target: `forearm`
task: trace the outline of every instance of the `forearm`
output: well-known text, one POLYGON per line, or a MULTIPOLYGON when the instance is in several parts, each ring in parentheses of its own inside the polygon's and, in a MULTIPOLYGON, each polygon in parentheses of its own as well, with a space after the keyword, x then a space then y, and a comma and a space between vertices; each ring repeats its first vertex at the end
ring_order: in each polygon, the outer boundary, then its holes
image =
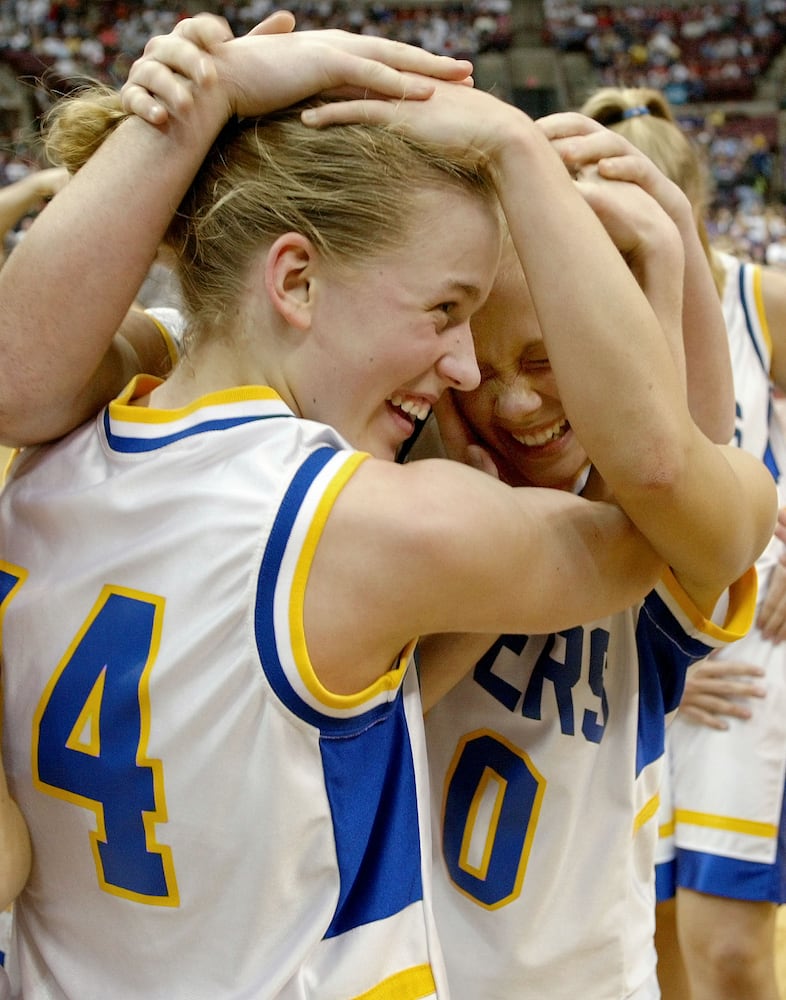
MULTIPOLYGON (((774 487, 761 464, 713 444, 697 427, 689 413, 684 384, 662 326, 653 310, 611 241, 596 233, 600 224, 588 206, 568 202, 570 178, 547 166, 545 158, 527 148, 518 151, 505 172, 511 176, 517 163, 532 195, 504 205, 530 287, 566 414, 574 430, 618 502, 660 556, 676 573, 705 613, 710 611, 719 593, 751 565, 768 540, 775 511, 774 487), (551 259, 542 253, 543 246, 550 247, 551 259)), ((685 259, 668 267, 678 288, 681 284, 685 259)), ((674 239, 680 243, 678 230, 669 222, 674 239)), ((661 283, 657 294, 668 296, 661 283)))
MULTIPOLYGON (((663 464, 672 460, 678 430, 688 419, 683 383, 655 312, 591 207, 583 199, 555 153, 547 157, 536 147, 537 133, 528 146, 508 144, 502 167, 503 176, 526 178, 527 192, 516 192, 515 181, 502 190, 503 206, 521 259, 567 416, 576 434, 616 496, 619 487, 659 481, 663 476, 663 464)), ((680 281, 682 260, 675 280, 680 281)))
POLYGON ((683 305, 685 296, 683 278, 685 257, 679 234, 673 227, 668 231, 658 231, 657 227, 633 259, 628 261, 630 267, 657 318, 667 345, 673 366, 685 394, 687 390, 687 377, 683 333, 683 305))
POLYGON ((712 441, 728 444, 734 432, 735 397, 727 334, 720 299, 706 255, 691 216, 689 225, 680 227, 685 249, 685 273, 682 326, 687 373, 688 403, 691 414, 697 424, 712 441))
POLYGON ((62 400, 86 396, 89 383, 149 269, 169 222, 202 159, 226 118, 222 105, 209 95, 181 118, 157 129, 136 118, 124 120, 35 222, 0 274, 0 340, 4 360, 0 370, 0 437, 14 442, 49 436, 48 416, 41 404, 49 400, 60 409, 62 400))
POLYGON ((0 188, 0 234, 5 235, 21 218, 39 204, 42 194, 35 174, 31 174, 21 180, 0 188))

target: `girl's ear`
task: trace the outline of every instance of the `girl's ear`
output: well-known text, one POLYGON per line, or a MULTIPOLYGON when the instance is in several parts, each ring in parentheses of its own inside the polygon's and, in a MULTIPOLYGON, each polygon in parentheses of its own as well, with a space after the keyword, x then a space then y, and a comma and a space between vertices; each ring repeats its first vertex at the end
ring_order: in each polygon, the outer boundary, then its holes
POLYGON ((317 257, 316 249, 308 238, 299 233, 286 233, 276 239, 268 251, 265 262, 265 287, 270 300, 274 307, 287 322, 297 329, 305 331, 310 327, 313 302, 311 283, 317 257))

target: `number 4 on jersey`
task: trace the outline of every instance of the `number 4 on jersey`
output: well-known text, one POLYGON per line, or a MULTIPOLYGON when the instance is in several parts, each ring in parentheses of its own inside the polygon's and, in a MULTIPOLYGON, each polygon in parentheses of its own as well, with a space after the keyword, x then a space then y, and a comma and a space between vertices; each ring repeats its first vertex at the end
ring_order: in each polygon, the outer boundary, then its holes
POLYGON ((89 835, 99 882, 105 891, 148 904, 168 906, 180 905, 170 848, 155 841, 155 824, 167 821, 162 763, 146 756, 150 726, 149 673, 158 651, 164 602, 162 598, 107 585, 45 689, 33 720, 33 775, 35 786, 44 792, 95 812, 97 829, 89 835))

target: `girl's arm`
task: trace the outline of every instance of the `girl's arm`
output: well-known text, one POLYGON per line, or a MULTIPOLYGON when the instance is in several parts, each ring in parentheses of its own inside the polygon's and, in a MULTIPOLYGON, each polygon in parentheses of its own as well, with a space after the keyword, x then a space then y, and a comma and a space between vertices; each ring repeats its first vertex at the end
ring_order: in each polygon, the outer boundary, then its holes
MULTIPOLYGON (((192 75, 199 84, 176 93, 171 114, 153 107, 153 117, 164 122, 155 126, 136 116, 123 118, 97 151, 35 221, 0 273, 0 439, 20 444, 53 437, 116 393, 126 379, 128 358, 123 343, 106 353, 151 265, 172 216, 216 135, 231 115, 262 114, 320 92, 344 86, 396 98, 428 96, 433 84, 414 73, 462 80, 471 70, 470 64, 383 39, 330 31, 290 33, 292 17, 276 15, 249 35, 234 40, 224 20, 204 15, 180 22, 172 35, 154 40, 151 47, 176 46, 186 82, 192 75), (215 50, 215 59, 205 59, 205 50, 215 50)), ((156 64, 147 51, 140 61, 143 82, 155 80, 156 64)), ((150 112, 151 99, 142 86, 127 98, 150 112)))
MULTIPOLYGON (((684 382, 661 324, 623 258, 542 130, 522 112, 482 91, 438 86, 434 96, 426 102, 340 104, 312 110, 304 119, 316 125, 360 115, 372 120, 397 122, 439 140, 483 148, 496 170, 499 196, 529 287, 550 360, 570 424, 619 504, 666 563, 671 566, 699 608, 709 617, 721 592, 751 565, 770 539, 776 508, 775 484, 762 464, 741 451, 712 443, 693 421, 687 405, 684 382)), ((652 200, 652 225, 669 224, 662 237, 673 249, 663 259, 681 292, 684 261, 679 235, 657 204, 652 200)))
POLYGON ((25 177, 0 189, 0 261, 3 257, 2 250, 2 240, 20 219, 43 203, 45 199, 50 198, 62 188, 68 179, 68 172, 62 168, 54 167, 34 171, 25 177))
POLYGON ((594 166, 603 178, 635 183, 653 197, 675 223, 682 240, 685 259, 682 306, 682 347, 685 358, 689 410, 697 425, 714 441, 725 444, 731 439, 734 428, 734 388, 725 324, 718 292, 706 253, 700 241, 692 207, 685 193, 673 182, 643 153, 623 136, 582 114, 564 113, 539 119, 537 124, 551 140, 569 170, 577 172, 594 166))
POLYGON ((0 759, 0 909, 5 909, 15 898, 23 888, 29 874, 31 865, 31 847, 27 827, 15 801, 9 795, 4 771, 0 759))

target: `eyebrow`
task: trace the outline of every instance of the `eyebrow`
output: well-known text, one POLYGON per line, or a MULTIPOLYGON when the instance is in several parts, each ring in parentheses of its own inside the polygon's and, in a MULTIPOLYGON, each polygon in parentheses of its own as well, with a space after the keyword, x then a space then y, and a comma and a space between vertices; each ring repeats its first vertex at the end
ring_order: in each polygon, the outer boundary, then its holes
POLYGON ((476 285, 459 281, 448 281, 445 286, 444 290, 445 294, 459 292, 468 298, 476 300, 482 298, 482 293, 480 288, 476 285))

